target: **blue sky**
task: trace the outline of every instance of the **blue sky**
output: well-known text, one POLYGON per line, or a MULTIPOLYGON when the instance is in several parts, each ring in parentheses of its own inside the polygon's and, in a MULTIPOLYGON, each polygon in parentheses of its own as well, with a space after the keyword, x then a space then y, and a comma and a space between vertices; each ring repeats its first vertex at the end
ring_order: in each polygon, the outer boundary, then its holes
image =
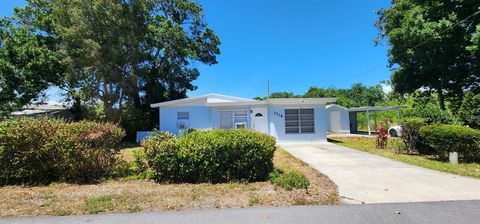
MULTIPOLYGON (((376 37, 377 31, 373 24, 376 18, 375 10, 389 6, 391 0, 362 1, 358 0, 327 1, 309 0, 240 0, 236 1, 210 0, 197 0, 204 8, 205 18, 210 27, 215 30, 221 41, 221 54, 218 58, 218 64, 211 66, 196 64, 201 72, 200 78, 193 83, 199 88, 187 95, 195 96, 213 92, 218 93, 246 97, 264 96, 266 92, 266 81, 270 80, 271 92, 284 91, 303 94, 310 86, 346 88, 357 81, 369 85, 376 85, 379 81, 389 79, 391 73, 387 66, 387 46, 374 46, 373 41, 376 37)), ((22 0, 1 0, 0 16, 11 15, 14 6, 20 6, 24 4, 22 0)), ((50 100, 58 100, 58 90, 49 90, 50 100)))

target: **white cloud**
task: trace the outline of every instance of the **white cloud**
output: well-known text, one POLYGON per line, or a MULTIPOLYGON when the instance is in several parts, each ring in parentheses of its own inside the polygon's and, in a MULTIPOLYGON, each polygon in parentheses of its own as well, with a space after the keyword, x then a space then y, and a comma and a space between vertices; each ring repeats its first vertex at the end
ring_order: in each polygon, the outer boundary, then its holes
POLYGON ((393 90, 391 85, 387 84, 381 84, 383 92, 385 93, 389 93, 393 91, 391 90, 393 90))

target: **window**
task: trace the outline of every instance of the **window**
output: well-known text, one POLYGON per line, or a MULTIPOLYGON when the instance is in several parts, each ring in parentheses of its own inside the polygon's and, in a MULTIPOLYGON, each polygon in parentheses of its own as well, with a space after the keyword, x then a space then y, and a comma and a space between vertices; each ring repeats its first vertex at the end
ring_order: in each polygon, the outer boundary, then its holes
POLYGON ((233 127, 233 121, 232 123, 233 117, 233 113, 230 111, 220 111, 220 128, 223 129, 232 129, 233 127))
POLYGON ((177 120, 188 120, 189 118, 189 112, 177 112, 177 120))
POLYGON ((220 111, 220 125, 219 125, 221 129, 231 129, 235 128, 237 129, 242 128, 246 128, 247 122, 247 111, 245 110, 240 110, 238 111, 220 111))
POLYGON ((310 108, 308 109, 285 109, 285 133, 289 134, 296 133, 314 133, 314 109, 310 108))

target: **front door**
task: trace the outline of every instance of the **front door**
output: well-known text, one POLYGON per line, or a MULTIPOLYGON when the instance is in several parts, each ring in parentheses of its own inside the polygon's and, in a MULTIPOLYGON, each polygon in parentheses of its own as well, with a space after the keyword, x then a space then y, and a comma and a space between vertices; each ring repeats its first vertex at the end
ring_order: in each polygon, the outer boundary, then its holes
POLYGON ((250 118, 251 116, 251 129, 264 133, 267 133, 267 108, 253 108, 252 111, 250 118))

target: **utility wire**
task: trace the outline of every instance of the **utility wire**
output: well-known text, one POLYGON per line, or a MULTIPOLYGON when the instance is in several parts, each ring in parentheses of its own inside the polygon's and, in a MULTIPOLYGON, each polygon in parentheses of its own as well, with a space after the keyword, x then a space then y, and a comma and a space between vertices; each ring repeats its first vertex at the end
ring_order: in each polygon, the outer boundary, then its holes
MULTIPOLYGON (((351 80, 351 79, 360 77, 365 75, 377 69, 381 66, 385 64, 386 63, 380 63, 370 68, 363 72, 359 73, 356 75, 352 76, 345 80, 341 82, 335 83, 337 84, 341 84, 351 80)), ((458 22, 453 25, 454 26, 449 27, 440 33, 440 36, 441 35, 463 22, 478 14, 480 14, 480 8, 479 10, 469 16, 458 22)), ((432 39, 427 39, 423 41, 416 45, 399 55, 400 56, 404 56, 402 55, 407 54, 408 50, 412 50, 417 48, 422 45, 431 40, 432 39)))

